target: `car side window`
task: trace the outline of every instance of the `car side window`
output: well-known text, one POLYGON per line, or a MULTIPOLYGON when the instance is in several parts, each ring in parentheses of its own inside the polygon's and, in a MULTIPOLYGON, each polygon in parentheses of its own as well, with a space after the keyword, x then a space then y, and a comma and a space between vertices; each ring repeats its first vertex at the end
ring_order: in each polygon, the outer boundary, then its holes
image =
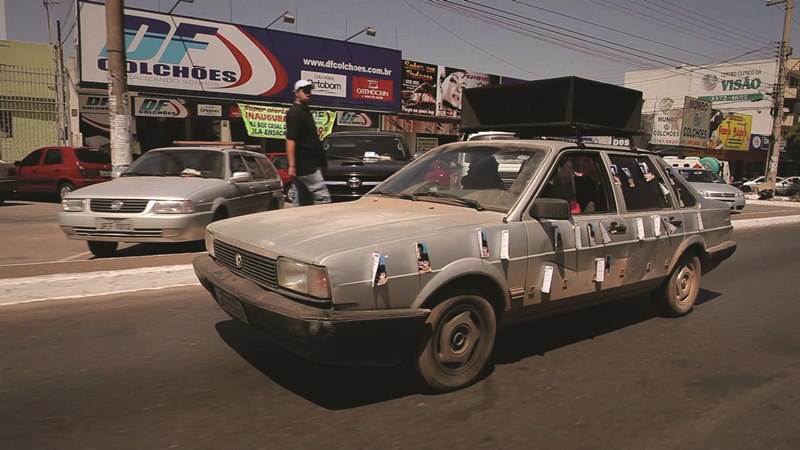
POLYGON ((243 155, 243 157, 251 175, 253 180, 262 180, 266 179, 265 174, 261 167, 256 160, 256 157, 252 155, 243 155))
POLYGON ((568 201, 573 214, 606 213, 610 211, 617 211, 609 179, 603 162, 598 152, 570 152, 561 155, 556 165, 556 169, 546 184, 540 197, 562 199, 568 201))
POLYGON ((278 169, 288 169, 289 167, 288 157, 286 156, 277 156, 279 157, 275 157, 272 161, 272 164, 278 169))
POLYGON ((62 149, 52 148, 48 149, 45 155, 43 163, 45 165, 52 165, 61 164, 63 160, 61 150, 62 149))
POLYGON ((696 199, 689 188, 686 181, 682 176, 678 176, 679 172, 673 168, 668 168, 668 176, 673 189, 676 193, 677 198, 680 207, 692 207, 696 205, 696 199))
POLYGON ((42 149, 37 149, 28 155, 20 161, 20 166, 34 166, 38 165, 41 160, 42 154, 45 151, 42 149))
POLYGON ((670 196, 670 191, 660 173, 656 170, 655 163, 645 155, 619 155, 613 154, 609 156, 611 163, 611 170, 616 184, 620 185, 625 203, 628 211, 637 211, 667 209, 672 207, 670 196))
POLYGON ((229 165, 231 174, 238 172, 248 172, 246 164, 242 158, 241 154, 236 153, 229 156, 229 165))
POLYGON ((279 178, 277 171, 273 165, 267 158, 260 158, 259 156, 256 160, 264 173, 266 179, 275 179, 279 178))

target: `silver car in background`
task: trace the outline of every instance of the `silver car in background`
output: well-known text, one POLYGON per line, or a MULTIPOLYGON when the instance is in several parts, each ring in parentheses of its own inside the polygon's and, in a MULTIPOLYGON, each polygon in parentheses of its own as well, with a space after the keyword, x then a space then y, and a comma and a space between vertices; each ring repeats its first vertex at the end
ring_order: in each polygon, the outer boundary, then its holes
POLYGON ((88 241, 89 248, 95 256, 102 257, 114 255, 119 242, 180 242, 202 240, 207 225, 216 220, 258 212, 282 208, 284 203, 282 183, 277 171, 265 155, 237 148, 192 147, 188 148, 173 147, 150 150, 132 164, 120 177, 105 183, 90 186, 74 191, 63 199, 58 222, 68 238, 88 241))
POLYGON ((716 173, 706 169, 684 168, 678 168, 677 171, 681 175, 697 190, 699 194, 706 198, 722 201, 728 204, 732 211, 739 212, 743 210, 746 204, 745 195, 741 190, 728 184, 720 177, 716 173))

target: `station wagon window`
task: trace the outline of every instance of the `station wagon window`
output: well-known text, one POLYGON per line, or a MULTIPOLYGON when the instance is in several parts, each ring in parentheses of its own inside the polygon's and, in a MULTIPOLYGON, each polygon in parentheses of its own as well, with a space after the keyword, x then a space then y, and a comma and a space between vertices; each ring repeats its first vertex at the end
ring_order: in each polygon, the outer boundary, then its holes
POLYGON ((678 175, 678 171, 674 168, 669 168, 668 171, 670 182, 676 194, 680 207, 692 207, 696 205, 696 198, 691 192, 684 179, 678 175))
POLYGON ((258 163, 255 156, 251 155, 243 155, 246 164, 251 174, 253 180, 263 180, 267 178, 262 168, 258 163))
POLYGON ((43 149, 37 149, 31 153, 21 160, 20 166, 34 166, 38 165, 42 157, 43 149))
POLYGON ((570 152, 560 156, 555 170, 546 184, 540 196, 544 198, 556 198, 568 201, 573 214, 607 213, 616 209, 607 172, 598 152, 570 152))
POLYGON ((47 150, 43 163, 45 165, 52 165, 61 164, 63 160, 62 158, 61 149, 53 148, 47 150))
POLYGON ((626 206, 628 211, 636 211, 666 209, 671 207, 670 191, 651 159, 644 155, 633 156, 609 154, 611 162, 611 171, 615 181, 621 188, 626 206))
POLYGON ((231 174, 238 172, 247 172, 247 166, 239 153, 229 155, 229 165, 231 174))
POLYGON ((279 177, 277 172, 272 164, 265 158, 256 158, 256 160, 263 171, 266 179, 275 179, 279 177))
POLYGON ((74 150, 76 156, 79 161, 88 163, 109 164, 111 163, 111 158, 110 151, 101 149, 93 148, 78 148, 74 150))

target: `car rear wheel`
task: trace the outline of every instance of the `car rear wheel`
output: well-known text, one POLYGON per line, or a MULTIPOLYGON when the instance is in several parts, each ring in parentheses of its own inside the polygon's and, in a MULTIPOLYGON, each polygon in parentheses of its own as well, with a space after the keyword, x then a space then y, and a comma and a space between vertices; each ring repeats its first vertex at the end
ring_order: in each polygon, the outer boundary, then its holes
POLYGON ((64 182, 59 185, 59 200, 63 200, 65 196, 72 192, 75 188, 75 187, 72 183, 66 182, 64 182))
POLYGON ((293 202, 296 195, 297 195, 295 186, 291 183, 287 183, 285 187, 285 192, 286 200, 289 204, 293 202))
POLYGON ((93 255, 100 258, 113 256, 116 252, 118 246, 118 242, 94 241, 88 241, 88 246, 93 255))
POLYGON ((655 306, 664 316, 677 317, 685 315, 691 312, 698 296, 701 276, 701 264, 697 255, 689 254, 681 257, 669 278, 654 295, 655 306))
POLYGON ((496 332, 496 323, 494 311, 490 303, 478 294, 453 295, 435 307, 426 322, 428 328, 420 343, 420 351, 415 362, 415 368, 421 382, 427 387, 438 392, 447 392, 465 387, 476 381, 488 364, 494 344, 496 332))

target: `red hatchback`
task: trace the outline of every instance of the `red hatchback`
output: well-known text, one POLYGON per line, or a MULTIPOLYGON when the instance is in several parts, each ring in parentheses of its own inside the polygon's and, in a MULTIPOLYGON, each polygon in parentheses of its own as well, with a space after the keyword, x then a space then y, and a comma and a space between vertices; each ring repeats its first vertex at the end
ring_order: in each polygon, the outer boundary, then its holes
POLYGON ((284 191, 289 202, 293 199, 294 193, 291 177, 289 174, 289 162, 287 153, 266 153, 267 158, 271 161, 278 172, 284 187, 284 191))
POLYGON ((59 146, 55 147, 44 147, 33 151, 20 161, 14 163, 18 169, 18 176, 16 192, 23 193, 58 194, 60 199, 73 190, 111 179, 111 159, 109 151, 96 148, 59 146))

